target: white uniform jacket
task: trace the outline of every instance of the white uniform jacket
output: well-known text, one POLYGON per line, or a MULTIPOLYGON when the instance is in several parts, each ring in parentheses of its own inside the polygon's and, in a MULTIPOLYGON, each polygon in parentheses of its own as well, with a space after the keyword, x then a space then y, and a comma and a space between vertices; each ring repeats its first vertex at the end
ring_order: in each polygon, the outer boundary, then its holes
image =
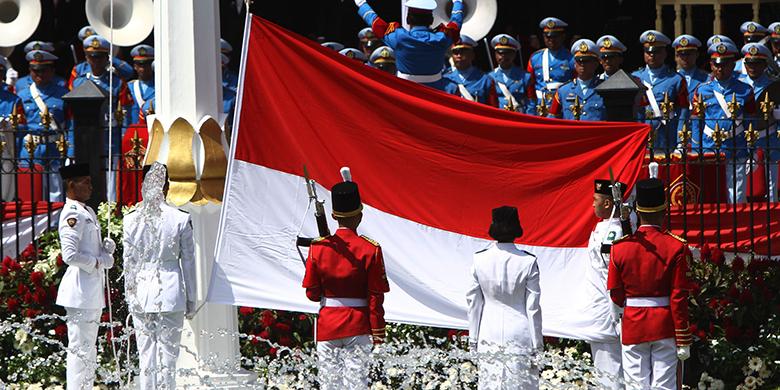
POLYGON ((527 349, 542 349, 543 345, 540 297, 539 271, 535 256, 518 248, 512 243, 494 243, 486 249, 475 254, 472 269, 472 281, 467 293, 469 328, 469 335, 472 342, 484 342, 504 346, 515 346, 527 349))
POLYGON ((148 256, 139 260, 138 271, 135 275, 135 291, 126 291, 126 299, 131 310, 150 313, 186 311, 186 300, 195 301, 195 266, 193 233, 190 214, 164 203, 160 205, 162 211, 157 225, 159 230, 154 238, 143 231, 150 228, 143 223, 139 210, 125 215, 123 227, 123 242, 125 267, 128 267, 128 256, 132 256, 133 249, 148 256))
POLYGON ((80 202, 67 198, 59 219, 59 232, 63 262, 69 265, 59 285, 56 304, 64 307, 101 310, 105 305, 104 298, 104 282, 103 269, 110 269, 113 265, 113 257, 104 251, 97 217, 92 208, 80 202))
POLYGON ((596 342, 619 342, 618 326, 621 309, 612 302, 607 289, 607 281, 609 260, 609 248, 613 241, 623 236, 620 219, 618 217, 599 221, 589 237, 588 250, 590 263, 588 268, 587 277, 588 281, 587 286, 587 300, 585 308, 592 322, 589 326, 598 334, 614 334, 614 337, 600 339, 586 340, 596 342), (602 246, 604 246, 606 253, 602 253, 602 246))

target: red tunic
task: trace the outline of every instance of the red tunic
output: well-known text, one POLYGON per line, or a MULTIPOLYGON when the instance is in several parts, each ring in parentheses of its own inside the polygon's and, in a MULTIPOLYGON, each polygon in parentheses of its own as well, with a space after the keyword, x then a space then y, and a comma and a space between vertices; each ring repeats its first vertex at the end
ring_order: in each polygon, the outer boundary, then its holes
POLYGON ((356 298, 367 299, 368 307, 321 307, 317 323, 317 341, 324 341, 360 335, 372 334, 377 339, 384 339, 385 329, 383 302, 385 293, 389 291, 389 286, 385 272, 381 248, 376 242, 359 235, 351 229, 339 228, 334 235, 312 242, 309 252, 303 284, 308 298, 313 301, 320 301, 322 296, 329 298, 356 298))
POLYGON ((688 296, 689 281, 687 275, 691 254, 684 240, 663 232, 656 226, 643 225, 633 234, 614 242, 611 251, 607 286, 614 302, 621 307, 625 305, 626 297, 670 297, 670 305, 661 307, 625 307, 622 323, 622 342, 625 346, 674 337, 678 346, 691 345, 691 334, 689 329, 688 296))

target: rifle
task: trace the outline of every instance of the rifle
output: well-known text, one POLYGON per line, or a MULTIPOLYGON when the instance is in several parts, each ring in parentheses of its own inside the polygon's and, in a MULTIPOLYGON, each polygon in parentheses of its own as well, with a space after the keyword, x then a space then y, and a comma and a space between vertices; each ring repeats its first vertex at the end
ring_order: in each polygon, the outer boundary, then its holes
MULTIPOLYGON (((329 227, 328 226, 324 208, 324 201, 319 200, 316 191, 316 182, 310 178, 306 166, 304 165, 303 170, 310 202, 314 202, 315 208, 314 214, 318 229, 319 237, 325 237, 330 235, 329 227)), ((298 246, 309 247, 314 238, 300 237, 299 235, 296 240, 296 245, 298 246)))
POLYGON ((630 208, 627 204, 623 202, 621 185, 615 181, 611 166, 609 169, 610 179, 612 186, 612 196, 613 202, 619 213, 623 234, 632 234, 632 229, 630 221, 630 208))

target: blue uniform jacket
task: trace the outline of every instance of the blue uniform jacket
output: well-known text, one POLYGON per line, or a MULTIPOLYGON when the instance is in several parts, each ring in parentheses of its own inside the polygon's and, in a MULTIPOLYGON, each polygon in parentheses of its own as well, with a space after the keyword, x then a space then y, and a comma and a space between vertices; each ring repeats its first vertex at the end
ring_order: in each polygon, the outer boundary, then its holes
POLYGON ((471 95, 479 102, 485 104, 490 104, 495 106, 496 102, 494 90, 495 86, 492 78, 477 68, 473 66, 463 72, 453 68, 443 76, 457 84, 463 84, 471 95))
MULTIPOLYGON (((49 142, 38 145, 34 153, 37 163, 46 164, 41 160, 45 157, 57 159, 61 157, 54 142, 59 138, 59 134, 52 125, 44 135, 45 129, 41 124, 41 111, 32 96, 29 86, 17 91, 23 105, 27 124, 25 134, 50 136, 49 142)), ((57 124, 59 131, 65 131, 68 143, 67 157, 74 157, 73 130, 73 124, 70 118, 62 96, 69 92, 67 88, 53 81, 46 85, 36 87, 52 118, 57 124)), ((24 147, 24 135, 17 137, 17 155, 24 160, 31 157, 24 147)), ((22 160, 23 164, 28 165, 29 161, 22 160)))
POLYGON ((695 67, 692 71, 687 71, 682 69, 678 69, 677 72, 682 75, 685 80, 687 85, 688 97, 692 97, 695 90, 701 83, 709 80, 710 76, 707 72, 695 67))
POLYGON ((577 97, 582 108, 580 120, 595 121, 602 121, 606 119, 606 111, 604 105, 603 98, 594 90, 598 85, 604 81, 595 77, 588 82, 587 88, 583 91, 582 86, 582 81, 576 79, 561 86, 556 92, 550 111, 550 116, 565 119, 574 120, 576 119, 572 112, 571 107, 574 103, 577 97))
POLYGON ((677 146, 678 131, 689 117, 689 103, 687 84, 684 77, 664 64, 656 79, 652 83, 647 65, 631 74, 644 84, 648 84, 652 87, 653 95, 660 109, 663 102, 665 93, 668 94, 669 100, 674 103, 674 111, 664 125, 660 115, 656 118, 651 105, 642 91, 644 106, 637 112, 638 120, 648 123, 656 131, 655 136, 654 148, 656 152, 662 152, 673 149, 677 146))
MULTIPOLYGON (((73 85, 74 89, 88 80, 92 81, 105 92, 109 93, 109 73, 105 72, 99 78, 89 73, 74 80, 73 85)), ((114 124, 113 131, 111 136, 112 154, 119 155, 121 148, 121 138, 124 134, 123 129, 123 123, 114 124)), ((113 89, 110 94, 113 100, 112 106, 112 110, 115 111, 118 104, 120 104, 119 97, 122 96, 125 86, 123 81, 115 75, 112 83, 113 89)), ((109 144, 108 129, 108 118, 115 119, 113 111, 109 116, 108 110, 110 105, 105 104, 104 112, 106 131, 104 131, 104 144, 107 150, 109 144)))
POLYGON ((770 118, 769 132, 767 133, 765 125, 763 125, 763 118, 758 106, 764 99, 765 93, 769 93, 770 101, 774 101, 776 107, 780 102, 776 92, 779 87, 780 81, 774 81, 765 73, 755 80, 746 77, 741 80, 752 86, 756 103, 756 116, 759 120, 755 122, 755 129, 759 131, 759 138, 755 145, 756 147, 760 147, 768 150, 769 158, 773 161, 778 161, 780 158, 780 138, 778 138, 776 121, 770 118))
POLYGON ((540 98, 544 97, 548 108, 551 106, 555 88, 549 88, 547 83, 565 83, 570 81, 575 77, 574 72, 574 57, 567 48, 562 47, 555 51, 549 50, 549 61, 548 65, 549 71, 549 80, 544 80, 543 65, 543 58, 548 49, 540 49, 533 53, 529 59, 526 71, 531 75, 532 81, 537 96, 537 103, 541 102, 540 98))
MULTIPOLYGON (((121 79, 126 80, 132 78, 135 72, 133 66, 126 62, 116 57, 112 57, 114 62, 112 62, 117 74, 121 79)), ((74 81, 78 78, 86 75, 91 72, 91 67, 85 60, 75 65, 72 70, 69 82, 72 90, 74 81)))
POLYGON ((498 107, 503 109, 509 104, 498 83, 503 83, 519 105, 515 110, 522 113, 535 114, 535 99, 529 99, 528 93, 531 86, 531 75, 520 67, 514 66, 507 71, 498 67, 492 71, 489 75, 495 82, 495 91, 498 98, 498 107))
POLYGON ((230 89, 233 93, 237 93, 238 74, 229 69, 225 68, 222 73, 222 83, 223 87, 230 89))
POLYGON ((712 152, 716 151, 714 139, 708 134, 715 129, 716 122, 725 133, 727 138, 721 145, 721 149, 728 157, 733 156, 735 150, 737 158, 743 158, 747 156, 745 135, 743 130, 748 128, 749 119, 755 112, 755 102, 752 88, 745 83, 732 78, 723 84, 716 80, 709 81, 699 85, 694 94, 704 103, 704 121, 693 121, 692 136, 692 152, 712 152), (734 128, 730 112, 724 112, 716 97, 715 92, 721 93, 727 103, 731 102, 732 96, 736 96, 736 100, 740 105, 738 112, 738 117, 744 116, 744 119, 737 119, 736 128, 734 128), (732 127, 738 133, 733 137, 732 127))
MULTIPOLYGON (((28 89, 30 84, 33 82, 31 77, 28 75, 18 79, 13 89, 18 92, 23 89, 28 89)), ((67 80, 57 75, 54 75, 53 82, 58 85, 67 88, 67 80)))
MULTIPOLYGON (((423 26, 413 26, 408 30, 396 22, 388 23, 378 17, 368 3, 361 5, 358 10, 358 14, 372 29, 377 37, 384 40, 385 44, 393 49, 396 57, 396 65, 398 72, 413 75, 440 75, 444 66, 445 53, 459 36, 463 18, 461 1, 453 4, 451 22, 445 26, 440 26, 435 29, 423 26)), ((445 91, 448 83, 441 81, 423 84, 445 91)))
POLYGON ((138 105, 141 101, 144 106, 148 107, 149 105, 148 101, 153 100, 155 96, 155 88, 153 78, 149 83, 135 79, 127 83, 127 89, 130 99, 130 103, 126 107, 125 126, 129 125, 139 123, 141 117, 140 113, 142 108, 138 105), (136 95, 135 86, 136 83, 140 83, 141 98, 140 101, 136 95))

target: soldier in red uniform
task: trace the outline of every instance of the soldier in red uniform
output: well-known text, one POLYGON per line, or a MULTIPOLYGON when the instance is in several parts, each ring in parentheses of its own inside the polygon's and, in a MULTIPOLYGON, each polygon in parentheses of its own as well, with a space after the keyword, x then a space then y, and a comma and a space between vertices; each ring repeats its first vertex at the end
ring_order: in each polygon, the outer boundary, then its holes
POLYGON ((640 384, 642 389, 677 389, 677 361, 687 359, 690 355, 691 334, 689 329, 688 298, 688 263, 691 257, 687 244, 683 239, 661 230, 666 204, 666 197, 663 184, 659 179, 648 179, 637 182, 636 189, 637 194, 636 207, 641 225, 635 233, 614 241, 611 251, 607 286, 610 291, 611 298, 618 306, 625 306, 622 323, 622 362, 625 380, 631 384, 640 384))
POLYGON ((382 250, 378 243, 364 236, 357 235, 356 230, 362 219, 362 206, 357 184, 348 180, 335 185, 331 188, 333 216, 340 226, 333 235, 315 240, 311 243, 303 284, 308 298, 321 306, 317 323, 317 348, 321 389, 368 389, 368 372, 366 360, 373 344, 383 343, 385 335, 385 327, 383 303, 384 295, 389 289, 383 262, 382 250))

